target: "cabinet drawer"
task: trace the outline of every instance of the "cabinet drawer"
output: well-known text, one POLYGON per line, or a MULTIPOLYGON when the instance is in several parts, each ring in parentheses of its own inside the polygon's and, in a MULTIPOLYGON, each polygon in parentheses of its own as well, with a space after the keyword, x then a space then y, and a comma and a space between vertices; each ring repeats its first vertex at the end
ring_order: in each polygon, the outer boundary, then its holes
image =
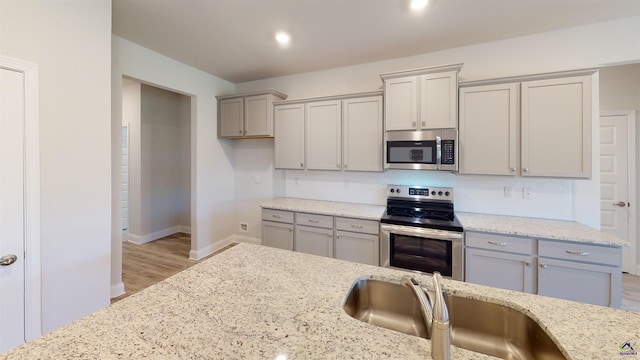
POLYGON ((466 246, 497 251, 501 251, 529 255, 533 254, 535 240, 530 238, 512 236, 480 232, 466 232, 465 238, 466 246))
POLYGON ((341 230, 361 233, 374 234, 379 234, 379 222, 374 220, 369 220, 350 218, 340 217, 336 217, 336 229, 341 230))
POLYGON ((578 243, 544 240, 539 240, 538 245, 538 253, 540 257, 545 257, 584 262, 595 263, 610 265, 617 267, 621 266, 622 253, 621 248, 578 243))
POLYGON ((266 220, 271 221, 287 223, 294 223, 294 213, 289 211, 278 210, 272 209, 262 209, 262 220, 266 220))
POLYGON ((304 225, 325 228, 333 228, 334 224, 333 223, 333 216, 325 215, 314 214, 304 213, 296 213, 296 224, 300 225, 304 225))

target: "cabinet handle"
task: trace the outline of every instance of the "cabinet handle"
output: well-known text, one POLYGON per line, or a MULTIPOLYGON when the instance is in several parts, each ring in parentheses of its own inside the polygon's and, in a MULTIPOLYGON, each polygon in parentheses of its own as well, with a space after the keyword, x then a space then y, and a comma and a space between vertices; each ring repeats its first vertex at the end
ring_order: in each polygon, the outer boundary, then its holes
POLYGON ((363 229, 364 227, 363 225, 351 224, 351 227, 359 229, 363 229))
POLYGON ((300 163, 300 167, 303 168, 304 167, 303 163, 300 163))
POLYGON ((340 164, 338 164, 336 165, 338 169, 340 168, 340 164))
POLYGON ((626 205, 626 203, 622 201, 621 201, 617 203, 613 203, 614 206, 623 207, 627 206, 626 205))
POLYGON ((529 262, 524 262, 525 267, 526 266, 530 266, 532 264, 529 262))
POLYGON ((511 170, 513 172, 514 172, 518 169, 516 167, 512 167, 511 170))
POLYGON ((274 214, 272 214, 273 219, 274 218, 281 219, 282 217, 282 216, 274 214))
POLYGON ((412 127, 416 128, 417 127, 417 123, 416 122, 412 122, 412 127))
POLYGON ((421 124, 422 127, 425 127, 426 126, 425 121, 422 121, 421 124))
POLYGON ((244 130, 239 130, 239 134, 242 135, 243 131, 244 130))
POLYGON ((312 219, 308 219, 308 222, 315 223, 319 223, 319 220, 312 219))
POLYGON ((527 168, 523 168, 523 172, 525 172, 525 173, 529 171, 529 169, 527 168))
POLYGON ((504 242, 498 242, 492 241, 488 241, 489 244, 499 246, 505 246, 508 245, 504 242))
POLYGON ((547 264, 540 264, 541 269, 542 268, 546 268, 545 269, 547 268, 547 264))
POLYGON ((288 232, 293 232, 293 230, 291 229, 287 229, 290 231, 288 232))
POLYGON ((574 251, 566 250, 566 252, 567 254, 583 256, 588 256, 589 254, 589 252, 574 251))

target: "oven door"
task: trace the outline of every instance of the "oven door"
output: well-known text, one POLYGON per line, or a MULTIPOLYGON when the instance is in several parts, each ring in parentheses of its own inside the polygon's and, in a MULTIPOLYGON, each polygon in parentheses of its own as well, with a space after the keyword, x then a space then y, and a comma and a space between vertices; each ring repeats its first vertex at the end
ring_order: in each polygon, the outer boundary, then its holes
POLYGON ((463 233, 457 232, 409 226, 386 224, 381 224, 381 262, 382 266, 427 273, 440 272, 443 276, 462 281, 464 276, 463 255, 463 233))

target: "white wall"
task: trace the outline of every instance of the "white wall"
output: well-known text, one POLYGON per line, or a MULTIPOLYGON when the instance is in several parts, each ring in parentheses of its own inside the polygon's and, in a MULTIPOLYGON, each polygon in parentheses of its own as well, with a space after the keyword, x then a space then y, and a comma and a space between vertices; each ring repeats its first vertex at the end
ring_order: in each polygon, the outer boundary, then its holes
MULTIPOLYGON (((378 74, 391 71, 455 63, 464 63, 460 76, 465 81, 595 67, 605 64, 640 59, 640 16, 615 21, 464 47, 409 57, 237 84, 237 92, 274 88, 287 94, 289 99, 294 99, 379 90, 383 86, 378 74)), ((458 176, 446 173, 393 171, 381 174, 285 171, 285 196, 381 204, 385 203, 384 185, 389 183, 447 185, 455 187, 457 211, 474 211, 490 213, 577 220, 593 227, 599 228, 599 158, 596 145, 593 160, 593 178, 589 180, 532 179, 479 176, 458 176), (530 200, 522 200, 522 186, 532 187, 534 197, 530 200), (503 198, 504 185, 513 187, 513 198, 503 198)), ((264 159, 264 164, 256 164, 255 153, 246 150, 245 143, 237 142, 236 164, 253 163, 256 167, 266 169, 272 165, 272 159, 264 159)), ((236 197, 240 197, 241 189, 252 188, 255 193, 269 194, 268 183, 263 185, 252 183, 251 176, 236 177, 236 197)), ((247 213, 239 213, 254 227, 260 223, 260 217, 247 213)), ((260 206, 257 199, 252 206, 247 199, 243 207, 260 206)), ((594 128, 598 128, 597 108, 594 117, 594 128)), ((598 143, 597 132, 594 132, 594 144, 598 143)), ((281 176, 277 170, 273 177, 281 176)))
MULTIPOLYGON (((214 249, 235 233, 236 222, 234 198, 235 193, 233 163, 233 150, 228 144, 217 139, 216 118, 217 120, 215 95, 232 93, 236 90, 233 84, 169 58, 114 35, 112 39, 112 98, 113 128, 120 128, 122 110, 121 91, 122 75, 127 76, 148 84, 176 92, 191 97, 191 127, 190 131, 191 155, 191 222, 192 243, 191 256, 199 258, 214 249)), ((119 174, 120 157, 114 156, 112 166, 113 170, 113 194, 120 194, 119 174)), ((112 227, 112 241, 115 248, 122 240, 115 222, 112 227)), ((113 263, 112 285, 121 282, 121 269, 113 263)), ((120 148, 120 137, 112 137, 112 146, 115 150, 120 148)), ((113 217, 120 218, 118 206, 113 206, 113 217)), ((119 196, 114 196, 114 203, 120 202, 119 196)))
POLYGON ((188 186, 184 186, 183 181, 188 179, 180 172, 184 170, 190 174, 190 166, 182 166, 182 161, 186 158, 189 164, 189 137, 183 142, 183 134, 190 134, 189 129, 190 117, 189 112, 183 111, 184 98, 189 99, 189 97, 143 84, 141 88, 141 137, 140 141, 141 149, 141 208, 139 214, 141 225, 135 232, 131 231, 131 236, 150 237, 148 241, 154 240, 165 235, 151 235, 166 232, 173 233, 176 228, 190 225, 189 208, 190 195, 188 186), (181 117, 186 114, 186 118, 181 117))
MULTIPOLYGON (((110 113, 111 1, 0 1, 0 54, 35 63, 39 66, 41 210, 42 308, 42 330, 48 332, 99 309, 109 305, 111 204, 111 117, 110 113)), ((120 225, 120 217, 115 220, 120 225)))
MULTIPOLYGON (((140 143, 141 135, 141 84, 138 82, 128 81, 122 85, 122 123, 129 126, 129 227, 128 232, 135 234, 141 233, 141 173, 141 147, 140 143)), ((123 287, 120 292, 124 291, 123 287)))

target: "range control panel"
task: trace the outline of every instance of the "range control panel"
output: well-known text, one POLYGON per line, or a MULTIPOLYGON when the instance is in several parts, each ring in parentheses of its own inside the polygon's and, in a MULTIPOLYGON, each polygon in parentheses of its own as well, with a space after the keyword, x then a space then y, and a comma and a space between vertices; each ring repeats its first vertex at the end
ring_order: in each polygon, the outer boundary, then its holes
POLYGON ((410 198, 418 200, 441 200, 453 202, 453 188, 447 187, 412 186, 400 185, 388 185, 387 194, 388 198, 410 198))

